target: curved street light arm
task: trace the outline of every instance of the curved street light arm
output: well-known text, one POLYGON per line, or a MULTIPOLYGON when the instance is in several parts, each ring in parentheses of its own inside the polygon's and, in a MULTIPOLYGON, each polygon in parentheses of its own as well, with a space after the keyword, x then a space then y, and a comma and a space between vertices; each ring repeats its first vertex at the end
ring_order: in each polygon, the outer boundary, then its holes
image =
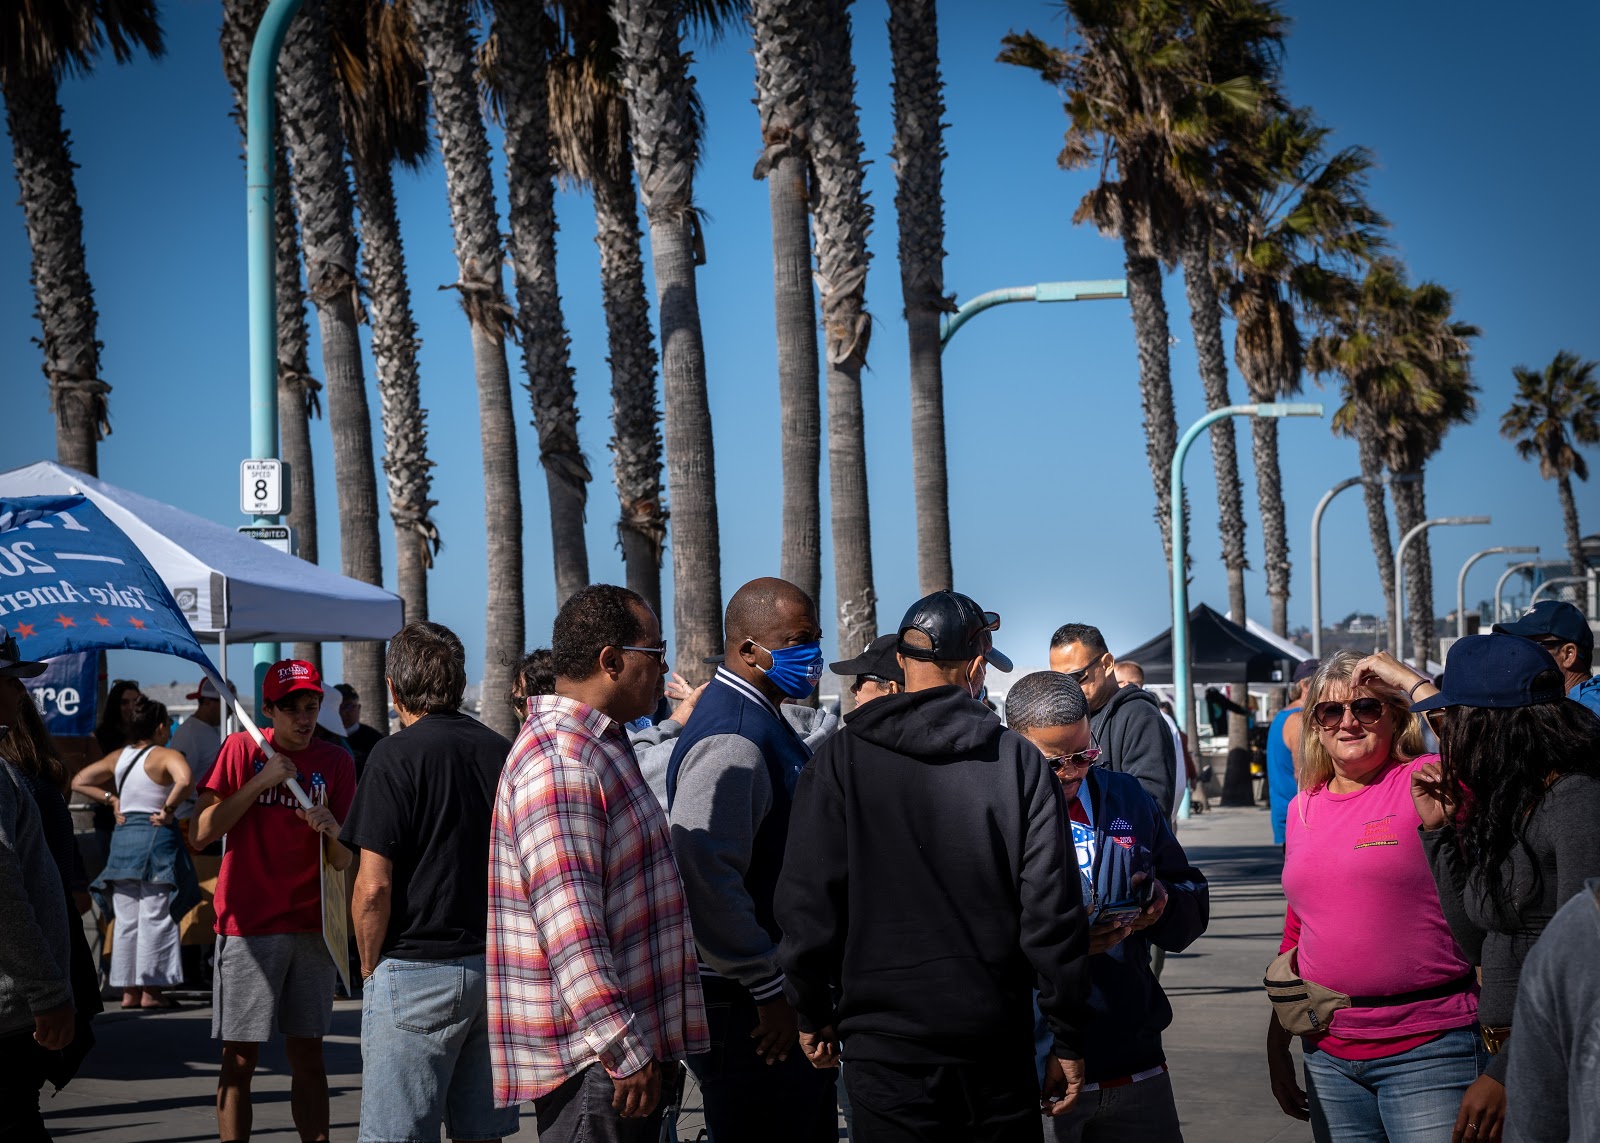
POLYGON ((1485 549, 1471 555, 1463 565, 1458 575, 1456 599, 1457 637, 1461 638, 1466 636, 1465 603, 1465 585, 1468 572, 1478 561, 1487 556, 1497 554, 1538 554, 1539 548, 1526 546, 1498 546, 1485 549))

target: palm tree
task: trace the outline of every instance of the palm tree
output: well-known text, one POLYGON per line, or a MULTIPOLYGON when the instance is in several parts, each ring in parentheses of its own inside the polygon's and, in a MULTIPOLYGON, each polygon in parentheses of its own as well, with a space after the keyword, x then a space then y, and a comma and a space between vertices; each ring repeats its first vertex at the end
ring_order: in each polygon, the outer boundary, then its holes
POLYGON ((57 87, 63 74, 89 71, 102 47, 109 46, 117 63, 127 62, 139 48, 158 58, 165 51, 154 0, 126 0, 112 5, 99 0, 56 0, 41 4, 23 0, 6 0, 0 7, 0 86, 32 258, 31 271, 51 406, 55 417, 57 457, 63 464, 91 475, 98 475, 97 442, 110 431, 107 397, 111 387, 101 378, 94 293, 87 266, 68 134, 63 125, 57 87))
MULTIPOLYGON (((1344 403, 1334 418, 1334 430, 1358 438, 1364 476, 1368 476, 1369 514, 1372 490, 1378 489, 1378 514, 1382 515, 1380 475, 1384 467, 1393 475, 1397 527, 1402 535, 1426 518, 1423 468, 1453 424, 1469 421, 1477 408, 1470 373, 1470 340, 1478 335, 1477 327, 1453 319, 1453 295, 1434 282, 1408 287, 1403 268, 1391 259, 1378 259, 1358 287, 1345 286, 1332 293, 1323 312, 1324 329, 1307 348, 1307 363, 1316 373, 1338 373, 1344 380, 1344 403)), ((1433 630, 1431 558, 1424 534, 1408 548, 1406 570, 1411 618, 1411 641, 1420 663, 1431 653, 1433 630)), ((1385 519, 1372 533, 1393 624, 1393 558, 1385 519)))
POLYGON ((893 74, 894 141, 891 151, 897 178, 896 204, 902 293, 909 340, 913 480, 916 509, 919 585, 924 594, 951 587, 953 582, 949 514, 940 330, 941 314, 955 310, 953 299, 945 295, 942 181, 944 107, 934 0, 889 0, 889 33, 893 74))
POLYGON ((1186 74, 1191 59, 1176 38, 1176 24, 1163 0, 1067 0, 1069 43, 1065 49, 1052 48, 1032 32, 1005 36, 999 61, 1032 69, 1062 93, 1070 125, 1057 163, 1065 170, 1098 164, 1101 178, 1074 210, 1073 223, 1092 221, 1103 234, 1121 238, 1135 334, 1148 461, 1156 494, 1156 514, 1167 562, 1171 563, 1170 469, 1178 434, 1170 374, 1168 317, 1162 289, 1162 267, 1174 265, 1188 210, 1185 190, 1173 176, 1169 131, 1173 82, 1186 74))
MULTIPOLYGON (((508 693, 514 666, 524 652, 524 615, 521 543, 521 509, 516 434, 505 345, 513 314, 505 299, 501 271, 502 249, 485 126, 479 109, 472 40, 466 0, 408 0, 424 57, 445 173, 459 275, 454 284, 469 322, 474 356, 484 474, 487 588, 484 696, 508 693)), ((514 719, 500 702, 484 702, 480 713, 486 723, 503 734, 515 733, 514 719)))
POLYGON ((549 62, 547 77, 555 163, 560 178, 593 189, 603 308, 606 317, 613 398, 611 451, 619 507, 618 536, 629 586, 661 613, 660 565, 666 534, 666 512, 662 502, 660 412, 656 399, 657 359, 644 277, 642 241, 628 135, 626 100, 617 75, 616 32, 605 4, 592 0, 572 0, 560 10, 560 41, 549 62))
MULTIPOLYGON (((298 557, 312 563, 319 562, 314 465, 309 420, 321 414, 320 383, 311 375, 299 236, 290 190, 290 176, 279 127, 275 137, 275 266, 277 381, 280 454, 290 472, 290 505, 284 521, 296 533, 298 557)), ((235 97, 233 115, 243 141, 246 127, 248 60, 266 0, 224 0, 220 43, 225 74, 235 97)), ((322 666, 321 644, 297 642, 292 649, 294 657, 322 666)))
POLYGON ((852 58, 849 0, 822 0, 814 6, 816 41, 814 58, 828 64, 811 68, 812 147, 814 166, 816 251, 826 349, 830 493, 838 645, 844 654, 856 654, 877 636, 876 596, 874 591, 861 381, 871 330, 871 319, 865 308, 865 286, 870 255, 866 246, 873 213, 863 189, 864 164, 852 58))
POLYGON ((674 620, 678 666, 692 679, 706 676, 701 660, 722 650, 719 531, 716 512, 714 456, 695 268, 705 257, 693 200, 693 179, 697 148, 693 109, 693 81, 681 45, 683 9, 675 0, 611 0, 610 9, 618 34, 618 52, 628 104, 633 160, 649 227, 660 317, 668 479, 673 517, 674 620))
POLYGON ((771 215, 782 472, 782 534, 779 573, 817 599, 821 588, 821 511, 819 491, 821 421, 816 321, 808 214, 812 191, 810 142, 812 110, 808 99, 807 79, 816 65, 812 52, 813 8, 811 0, 753 0, 748 18, 753 31, 757 99, 763 149, 753 175, 767 181, 771 215))
POLYGON ((383 460, 396 545, 397 585, 408 623, 428 620, 428 572, 442 540, 430 512, 437 502, 429 498, 433 463, 427 452, 426 410, 421 407, 417 338, 394 191, 392 163, 417 170, 429 156, 427 76, 406 6, 384 0, 345 0, 335 8, 334 42, 342 121, 349 148, 369 306, 385 451, 383 460))
POLYGON ((1513 369, 1518 393, 1501 420, 1501 434, 1515 442, 1518 455, 1525 460, 1539 459, 1541 478, 1556 480, 1561 502, 1571 574, 1584 575, 1588 567, 1582 548, 1577 508, 1571 486, 1571 476, 1586 482, 1589 468, 1578 447, 1600 445, 1600 380, 1595 376, 1600 364, 1561 350, 1542 371, 1519 366, 1513 369))
MULTIPOLYGON (((304 243, 308 292, 317 313, 338 497, 341 571, 347 576, 374 585, 382 585, 376 476, 358 324, 361 318, 353 201, 344 165, 345 144, 333 71, 330 30, 325 0, 308 0, 290 26, 282 51, 279 96, 284 137, 291 165, 291 189, 304 243)), ((361 694, 378 695, 385 691, 382 642, 357 641, 344 644, 343 675, 361 694)), ((374 726, 387 730, 386 705, 379 703, 374 712, 374 726)))
MULTIPOLYGON (((1325 294, 1331 268, 1359 272, 1382 250, 1385 221, 1365 200, 1366 175, 1375 161, 1366 149, 1351 146, 1329 156, 1324 146, 1330 130, 1315 123, 1309 109, 1293 109, 1257 117, 1254 130, 1245 134, 1233 156, 1246 171, 1234 182, 1220 230, 1225 249, 1225 292, 1235 323, 1234 355, 1253 402, 1273 402, 1300 392, 1304 349, 1295 310, 1316 307, 1325 294)), ((1265 571, 1273 631, 1286 635, 1290 565, 1277 445, 1277 423, 1269 418, 1251 418, 1252 448, 1266 557, 1265 571)))
POLYGON ((547 68, 554 26, 539 6, 520 0, 497 0, 484 70, 492 72, 506 155, 510 249, 526 383, 531 399, 549 497, 557 605, 589 583, 584 522, 590 470, 579 446, 574 378, 556 274, 555 168, 552 153, 547 68))

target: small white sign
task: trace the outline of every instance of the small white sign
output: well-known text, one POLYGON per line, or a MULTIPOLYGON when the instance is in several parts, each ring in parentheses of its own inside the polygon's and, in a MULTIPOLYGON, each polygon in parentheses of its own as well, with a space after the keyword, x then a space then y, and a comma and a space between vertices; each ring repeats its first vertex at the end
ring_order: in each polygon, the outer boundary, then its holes
POLYGON ((247 459, 240 463, 240 509, 243 514, 255 516, 276 516, 284 513, 283 490, 284 485, 282 461, 277 459, 247 459))
POLYGON ((239 534, 255 539, 289 555, 297 555, 294 531, 290 527, 278 525, 248 525, 237 528, 239 534))

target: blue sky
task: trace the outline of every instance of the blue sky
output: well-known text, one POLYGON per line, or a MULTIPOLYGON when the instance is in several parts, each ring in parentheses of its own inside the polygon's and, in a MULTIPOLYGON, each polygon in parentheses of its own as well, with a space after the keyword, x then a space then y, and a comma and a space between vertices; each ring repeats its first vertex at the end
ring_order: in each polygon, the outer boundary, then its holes
MULTIPOLYGON (((1288 92, 1336 129, 1336 144, 1366 144, 1379 156, 1370 191, 1412 273, 1456 290, 1458 316, 1483 327, 1474 369, 1482 390, 1477 423, 1455 430, 1428 470, 1428 507, 1436 514, 1492 514, 1494 526, 1435 531, 1436 611, 1451 609, 1455 572, 1469 553, 1494 544, 1536 544, 1559 555, 1561 524, 1556 492, 1496 434, 1516 364, 1541 365, 1561 348, 1600 358, 1591 270, 1600 260, 1600 234, 1589 206, 1600 165, 1586 128, 1596 109, 1587 49, 1600 33, 1600 8, 1564 2, 1512 20, 1486 3, 1289 2, 1288 92)), ((248 450, 244 172, 217 48, 218 5, 186 0, 162 5, 169 53, 66 82, 61 96, 73 141, 115 433, 101 445, 101 477, 225 523, 238 524, 235 471, 248 450)), ((965 327, 944 358, 956 585, 1006 617, 1001 643, 1022 665, 1043 664, 1049 631, 1065 620, 1098 622, 1115 649, 1131 647, 1167 626, 1167 587, 1143 446, 1132 330, 1125 303, 1001 307, 965 327)), ((941 51, 947 90, 946 287, 964 299, 998 286, 1122 275, 1120 245, 1069 221, 1092 176, 1055 168, 1064 121, 1057 97, 1032 75, 992 62, 1006 31, 1030 29, 1059 42, 1061 13, 1053 4, 998 1, 941 5, 941 51)), ((710 131, 696 195, 707 216, 708 259, 699 281, 716 443, 724 593, 778 566, 778 428, 767 189, 750 177, 759 142, 747 40, 694 48, 710 131)), ((443 548, 432 581, 433 617, 462 634, 475 676, 483 651, 483 521, 471 353, 465 320, 443 284, 456 278, 441 169, 397 177, 418 324, 443 548)), ((880 0, 855 4, 857 78, 875 219, 868 301, 875 323, 864 390, 880 626, 891 626, 917 594, 905 334, 897 273, 886 8, 880 0)), ((621 582, 608 448, 609 386, 591 205, 584 194, 560 195, 559 276, 578 380, 582 443, 594 470, 587 532, 592 576, 621 582)), ((0 214, 0 370, 7 402, 0 443, 5 467, 53 455, 53 431, 37 352, 22 214, 9 193, 0 214)), ((1354 443, 1333 437, 1325 420, 1282 424, 1283 468, 1294 568, 1291 622, 1310 620, 1307 529, 1320 493, 1357 469, 1354 443)), ((1324 528, 1324 609, 1329 619, 1382 604, 1358 495, 1351 491, 1329 511, 1324 528)), ((515 366, 524 488, 528 645, 547 643, 554 606, 548 524, 529 401, 515 366)), ((1226 608, 1209 448, 1189 457, 1195 600, 1226 608)), ((1180 426, 1204 412, 1180 278, 1167 284, 1180 426)), ((314 424, 324 562, 337 561, 336 498, 327 425, 314 424)), ((1246 432, 1240 425, 1252 563, 1262 563, 1246 432)), ((1487 559, 1471 576, 1469 602, 1488 596, 1502 563, 1487 559)), ((129 659, 120 668, 160 682, 187 669, 129 659)), ((1266 618, 1263 578, 1253 569, 1247 581, 1252 616, 1266 618)), ((1596 529, 1600 495, 1578 486, 1587 532, 1596 529)), ((393 587, 392 533, 384 504, 385 575, 393 587)), ((824 626, 833 612, 832 583, 824 583, 824 626)))

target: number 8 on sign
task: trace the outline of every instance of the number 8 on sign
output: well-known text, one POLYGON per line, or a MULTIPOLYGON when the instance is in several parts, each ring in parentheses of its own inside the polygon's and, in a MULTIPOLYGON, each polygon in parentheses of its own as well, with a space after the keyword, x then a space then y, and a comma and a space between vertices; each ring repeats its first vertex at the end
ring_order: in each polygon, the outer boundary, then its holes
POLYGON ((283 463, 276 459, 248 459, 240 463, 240 510, 248 516, 279 516, 288 511, 284 492, 286 488, 283 463))

